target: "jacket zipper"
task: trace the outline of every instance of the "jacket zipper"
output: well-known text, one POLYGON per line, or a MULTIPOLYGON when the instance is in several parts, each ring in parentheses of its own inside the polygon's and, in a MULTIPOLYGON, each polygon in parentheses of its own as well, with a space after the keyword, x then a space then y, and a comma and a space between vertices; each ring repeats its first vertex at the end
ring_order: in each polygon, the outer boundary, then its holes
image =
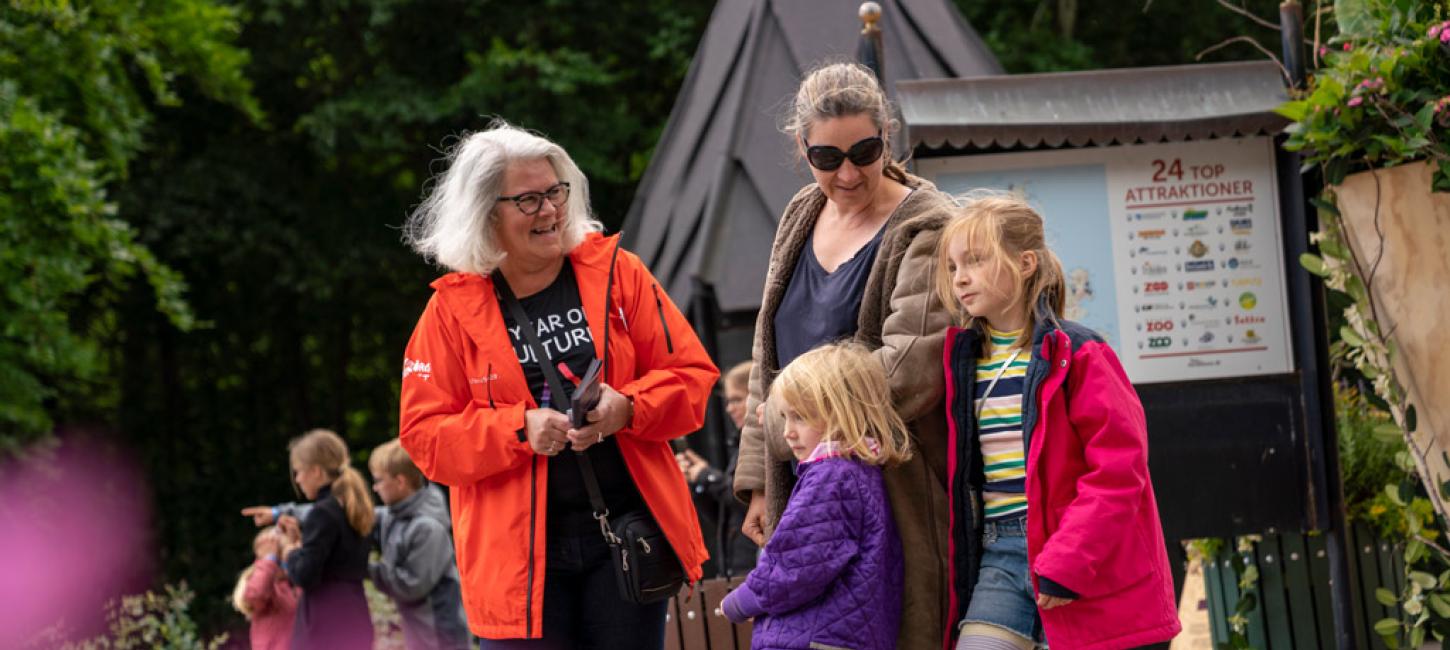
POLYGON ((656 283, 653 287, 655 300, 660 320, 666 339, 668 353, 673 354, 673 345, 670 333, 665 317, 662 300, 659 294, 659 288, 656 283))
POLYGON ((537 501, 536 497, 537 481, 538 457, 534 456, 531 461, 530 495, 529 553, 527 577, 528 589, 526 604, 526 638, 534 638, 532 624, 532 611, 535 559, 535 541, 537 501))

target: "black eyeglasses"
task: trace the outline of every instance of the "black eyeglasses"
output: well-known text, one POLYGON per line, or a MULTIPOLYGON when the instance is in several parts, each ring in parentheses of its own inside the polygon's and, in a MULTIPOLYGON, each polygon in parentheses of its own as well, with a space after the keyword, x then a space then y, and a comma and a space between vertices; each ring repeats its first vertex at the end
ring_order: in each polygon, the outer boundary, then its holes
POLYGON ((833 146, 817 145, 812 147, 803 135, 802 140, 806 147, 806 157, 810 165, 821 171, 833 171, 839 168, 847 158, 858 168, 873 164, 880 159, 884 151, 884 141, 879 134, 859 141, 845 151, 833 146))
POLYGON ((542 209, 545 198, 556 208, 562 208, 569 196, 570 186, 569 182, 560 182, 541 192, 527 192, 509 196, 499 196, 498 200, 511 200, 525 216, 532 216, 536 214, 542 209))

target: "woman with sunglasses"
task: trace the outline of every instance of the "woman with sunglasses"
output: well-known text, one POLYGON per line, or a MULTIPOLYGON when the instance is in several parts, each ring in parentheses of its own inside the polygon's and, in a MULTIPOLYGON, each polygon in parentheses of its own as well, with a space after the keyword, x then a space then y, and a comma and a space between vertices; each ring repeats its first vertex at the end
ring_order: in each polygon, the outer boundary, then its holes
POLYGON ((870 71, 853 63, 822 66, 803 79, 784 129, 806 161, 815 180, 792 199, 781 218, 774 241, 753 347, 754 364, 734 486, 737 497, 749 504, 743 531, 762 546, 784 509, 794 481, 790 450, 783 444, 780 409, 760 407, 773 377, 793 359, 820 344, 850 337, 870 347, 886 369, 897 411, 912 429, 913 460, 885 473, 888 495, 906 553, 903 613, 897 648, 929 650, 941 648, 948 594, 947 560, 946 435, 941 403, 943 388, 941 365, 943 334, 951 319, 930 291, 936 244, 953 202, 930 183, 908 173, 890 157, 890 139, 899 123, 891 115, 888 100, 870 71))
POLYGON ((406 239, 423 256, 453 271, 438 280, 405 352, 401 388, 400 441, 407 454, 429 479, 450 486, 457 561, 468 625, 486 648, 662 648, 667 600, 637 605, 622 596, 615 578, 614 559, 594 511, 583 468, 591 466, 608 517, 616 521, 634 512, 653 516, 690 581, 698 580, 707 555, 690 494, 668 442, 702 426, 707 399, 719 373, 687 322, 638 257, 619 248, 617 236, 605 237, 589 210, 587 181, 566 152, 553 142, 500 121, 463 139, 449 154, 449 167, 407 224, 406 239), (557 372, 556 387, 568 393, 596 358, 604 362, 601 397, 582 428, 571 425, 569 396, 549 393, 550 374, 557 372))

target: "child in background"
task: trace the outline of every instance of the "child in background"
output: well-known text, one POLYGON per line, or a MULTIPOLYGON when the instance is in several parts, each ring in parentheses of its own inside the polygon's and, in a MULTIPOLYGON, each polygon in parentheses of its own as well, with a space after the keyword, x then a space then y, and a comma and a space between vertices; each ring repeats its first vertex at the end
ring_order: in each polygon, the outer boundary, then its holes
POLYGON ((734 430, 726 434, 726 446, 729 451, 729 462, 723 471, 713 467, 702 457, 689 448, 675 455, 690 487, 697 509, 701 513, 702 529, 715 531, 716 557, 720 575, 729 576, 743 575, 754 567, 758 546, 741 532, 747 506, 735 498, 733 491, 733 478, 739 454, 738 443, 739 432, 744 422, 749 376, 753 364, 747 360, 732 367, 721 379, 726 404, 725 409, 732 422, 734 430))
POLYGON ((376 588, 396 601, 400 617, 407 650, 463 650, 469 647, 471 639, 464 617, 447 507, 440 491, 424 487, 424 477, 395 439, 373 449, 368 462, 374 481, 374 488, 384 502, 375 531, 381 550, 380 562, 369 563, 368 572, 376 588))
POLYGON ((903 568, 902 549, 882 477, 882 466, 899 464, 911 457, 907 428, 895 412, 883 367, 863 346, 847 343, 822 346, 800 356, 784 369, 771 387, 785 418, 784 438, 798 461, 799 478, 777 528, 745 582, 722 601, 722 611, 735 623, 756 617, 752 635, 752 648, 848 647, 863 650, 892 648, 897 638, 902 610, 903 568))
POLYGON ((278 523, 286 538, 282 546, 283 565, 291 582, 302 589, 291 645, 294 650, 329 650, 337 648, 371 648, 373 640, 373 628, 363 585, 368 570, 369 540, 376 516, 363 475, 349 465, 347 446, 335 432, 316 428, 289 443, 291 469, 296 485, 313 504, 300 521, 300 529, 293 518, 284 518, 278 523))
POLYGON ((234 608, 250 620, 250 647, 254 650, 287 650, 290 646, 298 595, 297 590, 288 580, 281 568, 279 555, 283 540, 276 527, 266 527, 255 536, 253 544, 255 562, 242 572, 233 593, 232 601, 234 608))
POLYGON ((1147 434, 1143 408, 1115 353, 1095 332, 1063 318, 1066 289, 1059 259, 1046 247, 1043 219, 1023 200, 995 195, 975 199, 944 229, 939 246, 937 293, 963 327, 948 330, 944 353, 949 431, 948 455, 952 620, 960 620, 957 650, 1026 650, 1045 640, 1052 648, 1127 648, 1167 641, 1180 631, 1163 535, 1147 465, 1147 434))

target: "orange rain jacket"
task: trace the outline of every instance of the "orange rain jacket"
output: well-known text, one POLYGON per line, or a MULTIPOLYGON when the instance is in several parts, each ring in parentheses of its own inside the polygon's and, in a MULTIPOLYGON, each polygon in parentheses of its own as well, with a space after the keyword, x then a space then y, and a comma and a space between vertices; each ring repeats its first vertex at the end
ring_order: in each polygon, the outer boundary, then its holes
MULTIPOLYGON (((491 278, 476 274, 450 273, 431 284, 435 291, 418 322, 405 353, 401 394, 400 441, 425 476, 451 487, 451 509, 464 606, 471 632, 483 638, 540 638, 544 591, 547 458, 535 454, 524 436, 525 410, 537 408, 507 332, 491 278)), ((609 345, 604 381, 635 401, 633 421, 616 434, 624 461, 644 500, 676 552, 691 582, 701 579, 701 565, 708 557, 691 498, 668 441, 701 428, 708 396, 719 373, 688 323, 637 256, 618 249, 617 238, 595 233, 569 253, 598 357, 603 359, 606 286, 613 282, 609 345)))

